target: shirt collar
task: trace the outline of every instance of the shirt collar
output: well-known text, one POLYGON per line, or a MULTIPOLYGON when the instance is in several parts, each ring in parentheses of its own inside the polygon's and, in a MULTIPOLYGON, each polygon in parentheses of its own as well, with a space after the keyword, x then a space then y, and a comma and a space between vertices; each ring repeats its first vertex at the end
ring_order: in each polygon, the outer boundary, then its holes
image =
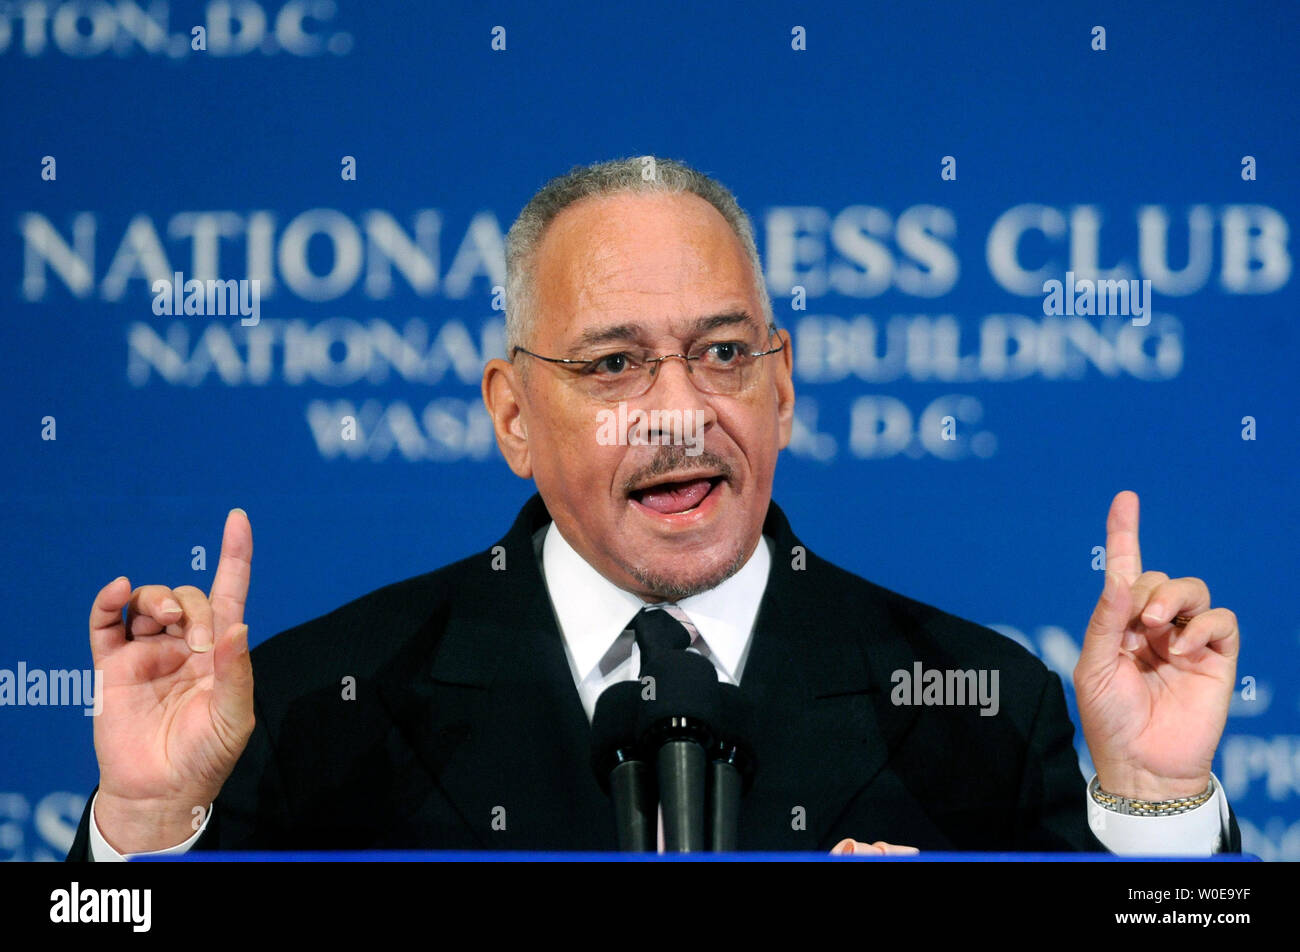
MULTIPOLYGON (((547 528, 542 547, 543 575, 565 643, 579 678, 586 679, 646 602, 608 580, 575 551, 553 522, 547 528)), ((770 544, 765 538, 741 569, 716 587, 677 602, 698 630, 715 662, 738 684, 771 564, 770 544)))

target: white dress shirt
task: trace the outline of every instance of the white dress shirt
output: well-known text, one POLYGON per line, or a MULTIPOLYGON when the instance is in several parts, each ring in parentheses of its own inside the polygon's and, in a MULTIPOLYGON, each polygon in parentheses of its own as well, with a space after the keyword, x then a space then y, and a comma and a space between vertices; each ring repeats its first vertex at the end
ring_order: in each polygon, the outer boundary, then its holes
MULTIPOLYGON (((639 671, 639 651, 629 627, 632 619, 646 604, 641 598, 614 585, 585 561, 552 523, 542 529, 541 570, 561 633, 570 669, 589 721, 593 716, 597 699, 607 686, 623 680, 635 680, 639 671)), ((770 571, 773 542, 767 536, 740 570, 713 589, 675 603, 688 616, 700 635, 690 646, 713 662, 722 681, 739 685, 750 647, 755 621, 770 571)), ((1116 855, 1205 855, 1222 850, 1229 840, 1228 801, 1216 776, 1214 796, 1204 804, 1184 814, 1167 817, 1124 816, 1094 805, 1085 787, 1079 790, 1087 805, 1090 827, 1102 844, 1116 855)), ((90 835, 91 854, 96 863, 125 859, 103 837, 95 823, 92 804, 90 835)), ((209 807, 203 825, 187 841, 169 849, 136 855, 180 854, 189 850, 205 829, 213 808, 209 807)))
MULTIPOLYGON (((561 632, 570 667, 589 721, 593 715, 598 697, 610 685, 623 680, 635 680, 640 670, 640 653, 630 629, 631 620, 646 604, 641 598, 614 585, 582 558, 552 524, 547 527, 542 550, 542 572, 561 632)), ((765 538, 742 568, 715 588, 677 602, 700 634, 690 648, 713 661, 722 682, 738 685, 748 653, 751 635, 771 567, 771 542, 765 538)))

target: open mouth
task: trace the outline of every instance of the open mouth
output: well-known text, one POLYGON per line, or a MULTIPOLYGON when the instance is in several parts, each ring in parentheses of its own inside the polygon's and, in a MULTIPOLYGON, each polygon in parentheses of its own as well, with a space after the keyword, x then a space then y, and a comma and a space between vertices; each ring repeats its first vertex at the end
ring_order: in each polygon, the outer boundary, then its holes
POLYGON ((688 512, 699 507, 723 480, 722 475, 659 483, 631 491, 630 498, 651 511, 665 515, 674 515, 688 512))

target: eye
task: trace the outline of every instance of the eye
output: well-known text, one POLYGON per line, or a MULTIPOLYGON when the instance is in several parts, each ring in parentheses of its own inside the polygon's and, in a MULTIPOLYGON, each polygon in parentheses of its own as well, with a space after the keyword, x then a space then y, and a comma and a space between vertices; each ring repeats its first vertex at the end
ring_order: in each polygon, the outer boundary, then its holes
POLYGON ((705 350, 703 356, 705 362, 712 366, 724 367, 739 364, 746 352, 742 344, 738 342, 716 342, 709 345, 705 350))
POLYGON ((628 354, 623 352, 616 352, 595 359, 588 364, 586 372, 590 374, 597 374, 609 376, 621 375, 632 369, 634 365, 632 357, 628 354))

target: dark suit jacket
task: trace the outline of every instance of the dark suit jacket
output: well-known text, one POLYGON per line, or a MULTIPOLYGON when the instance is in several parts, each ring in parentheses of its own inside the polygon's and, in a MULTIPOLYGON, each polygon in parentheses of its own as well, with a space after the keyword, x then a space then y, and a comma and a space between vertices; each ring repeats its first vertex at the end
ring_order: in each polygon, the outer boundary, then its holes
MULTIPOLYGON (((504 569, 492 550, 373 592, 254 648, 256 727, 196 849, 480 849, 611 850, 616 848, 612 809, 589 768, 589 730, 541 574, 534 536, 551 520, 539 495, 532 496, 503 540, 504 569), (346 678, 355 678, 355 699, 346 699, 346 678)), ((891 592, 808 553, 802 565, 793 557, 799 542, 774 502, 763 526, 776 548, 741 685, 756 710, 757 779, 742 805, 740 844, 744 850, 827 850, 844 837, 942 850, 1074 851, 1102 849, 1086 822, 1085 793, 1060 679, 1023 648, 996 632, 891 592), (997 716, 980 716, 978 707, 902 706, 891 703, 892 673, 920 660, 926 669, 998 669, 1001 706, 997 716)), ((88 859, 88 805, 68 859, 88 859)), ((1234 818, 1230 849, 1241 849, 1234 818)))

